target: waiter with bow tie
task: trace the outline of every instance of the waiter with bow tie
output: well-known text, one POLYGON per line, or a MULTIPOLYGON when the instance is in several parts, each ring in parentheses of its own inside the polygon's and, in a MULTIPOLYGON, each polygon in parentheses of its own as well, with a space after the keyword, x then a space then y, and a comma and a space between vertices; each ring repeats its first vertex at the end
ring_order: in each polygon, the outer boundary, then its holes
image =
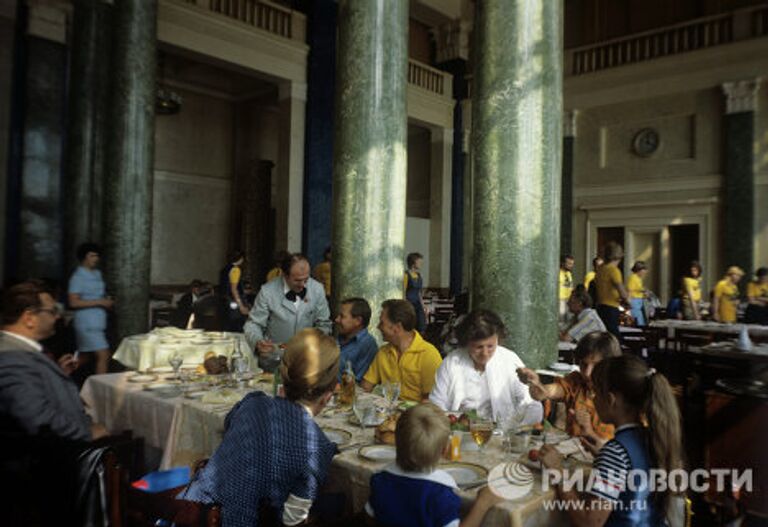
POLYGON ((286 342, 299 331, 305 328, 314 327, 330 335, 332 327, 329 308, 322 284, 310 277, 310 263, 304 254, 294 253, 285 258, 281 264, 282 276, 268 282, 261 287, 244 327, 245 337, 250 346, 258 353, 260 366, 269 372, 278 364, 281 354, 279 345, 286 342))

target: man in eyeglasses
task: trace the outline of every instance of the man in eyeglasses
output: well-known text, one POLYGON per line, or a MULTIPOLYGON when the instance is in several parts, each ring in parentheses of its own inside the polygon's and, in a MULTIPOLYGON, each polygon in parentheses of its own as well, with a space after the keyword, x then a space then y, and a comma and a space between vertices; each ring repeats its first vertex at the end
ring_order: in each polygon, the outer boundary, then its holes
MULTIPOLYGON (((11 350, 25 350, 39 352, 43 352, 43 347, 40 342, 54 335, 56 323, 60 316, 59 307, 50 293, 41 281, 30 280, 8 288, 3 297, 2 315, 0 337, 0 351, 11 350)), ((64 354, 57 361, 62 370, 68 375, 77 368, 77 363, 72 354, 64 354)))

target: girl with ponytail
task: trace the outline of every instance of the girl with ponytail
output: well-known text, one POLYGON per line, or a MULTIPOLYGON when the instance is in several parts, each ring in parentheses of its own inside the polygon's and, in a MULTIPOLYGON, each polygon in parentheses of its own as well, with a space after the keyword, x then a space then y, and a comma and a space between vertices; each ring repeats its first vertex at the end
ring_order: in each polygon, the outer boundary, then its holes
MULTIPOLYGON (((595 393, 595 406, 601 421, 615 426, 615 437, 606 443, 596 456, 586 495, 581 497, 575 492, 556 487, 558 498, 567 501, 587 500, 584 509, 568 508, 568 513, 574 525, 639 526, 664 525, 670 501, 670 492, 651 493, 649 486, 651 469, 662 470, 665 477, 673 470, 683 468, 681 444, 680 413, 669 383, 664 376, 651 369, 640 359, 630 354, 606 359, 595 365, 591 377, 595 393), (637 472, 644 473, 645 478, 637 478, 637 472)), ((562 460, 553 446, 545 445, 541 452, 542 463, 549 469, 560 470, 562 460)))

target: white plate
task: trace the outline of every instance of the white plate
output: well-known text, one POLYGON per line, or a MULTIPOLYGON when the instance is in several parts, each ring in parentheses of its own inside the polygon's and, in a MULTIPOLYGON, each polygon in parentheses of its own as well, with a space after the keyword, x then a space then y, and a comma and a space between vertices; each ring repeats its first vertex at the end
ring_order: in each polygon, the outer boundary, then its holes
POLYGON ((454 463, 440 465, 440 468, 450 474, 459 486, 471 485, 487 479, 488 471, 483 466, 468 463, 456 462, 454 463))
POLYGON ((353 435, 349 432, 341 429, 333 428, 323 428, 323 431, 328 439, 332 442, 339 446, 346 445, 351 439, 353 435))
POLYGON ((208 392, 205 390, 202 390, 198 391, 194 391, 186 393, 184 396, 189 399, 197 400, 202 399, 202 397, 208 392))
POLYGON ((512 462, 511 463, 501 464, 494 467, 488 476, 489 486, 491 486, 494 493, 508 500, 513 500, 521 498, 529 493, 533 487, 534 479, 531 471, 520 463, 512 462))
POLYGON ((128 378, 129 382, 139 383, 143 383, 150 382, 157 380, 157 375, 141 374, 137 374, 139 375, 134 375, 128 378))
POLYGON ((358 454, 365 459, 376 462, 381 462, 392 461, 396 459, 396 451, 394 446, 384 445, 370 445, 359 448, 358 454))
POLYGON ((560 362, 556 362, 549 365, 549 368, 554 371, 563 372, 569 372, 574 371, 579 368, 573 365, 569 364, 560 362))
POLYGON ((161 373, 169 373, 173 372, 173 368, 169 366, 157 366, 159 367, 154 367, 149 370, 152 373, 158 374, 161 373))

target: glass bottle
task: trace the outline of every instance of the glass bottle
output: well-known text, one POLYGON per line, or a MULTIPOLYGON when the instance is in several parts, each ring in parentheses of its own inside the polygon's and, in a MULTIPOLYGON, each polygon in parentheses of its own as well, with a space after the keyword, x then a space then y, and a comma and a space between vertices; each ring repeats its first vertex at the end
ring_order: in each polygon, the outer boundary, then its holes
POLYGON ((343 405, 350 405, 354 402, 355 394, 355 375, 351 365, 351 361, 347 361, 346 368, 341 377, 341 392, 339 398, 339 402, 343 405))

